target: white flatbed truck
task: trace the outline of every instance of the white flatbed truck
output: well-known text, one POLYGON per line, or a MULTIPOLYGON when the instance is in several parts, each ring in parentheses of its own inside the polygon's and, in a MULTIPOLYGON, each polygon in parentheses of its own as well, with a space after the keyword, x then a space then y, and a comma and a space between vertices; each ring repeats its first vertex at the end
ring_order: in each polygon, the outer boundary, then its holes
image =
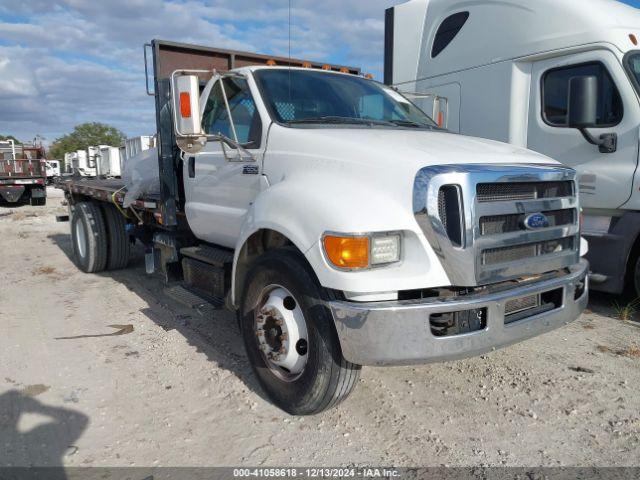
POLYGON ((356 385, 362 365, 406 365, 450 360, 477 355, 550 331, 576 319, 587 305, 587 265, 580 257, 579 206, 575 172, 542 155, 490 141, 442 132, 429 117, 396 91, 360 75, 359 69, 153 40, 151 44, 156 111, 160 191, 143 193, 130 204, 124 202, 128 186, 118 179, 70 179, 60 182, 70 206, 71 235, 77 266, 87 273, 126 267, 132 238, 142 242, 154 255, 153 268, 165 276, 236 310, 247 354, 259 382, 276 405, 293 414, 315 414, 344 400, 356 385))

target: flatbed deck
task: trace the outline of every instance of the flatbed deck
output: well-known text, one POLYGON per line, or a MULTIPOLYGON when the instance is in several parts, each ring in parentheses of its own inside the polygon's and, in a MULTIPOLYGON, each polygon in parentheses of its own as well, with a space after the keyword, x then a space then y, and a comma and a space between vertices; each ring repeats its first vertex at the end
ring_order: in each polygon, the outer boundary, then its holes
MULTIPOLYGON (((100 201, 115 203, 122 207, 126 191, 126 186, 123 180, 119 178, 107 178, 74 176, 72 177, 61 178, 57 183, 57 187, 70 194, 87 196, 100 201)), ((160 200, 160 193, 152 193, 140 198, 133 202, 132 206, 138 209, 142 209, 153 212, 157 211, 160 200)))

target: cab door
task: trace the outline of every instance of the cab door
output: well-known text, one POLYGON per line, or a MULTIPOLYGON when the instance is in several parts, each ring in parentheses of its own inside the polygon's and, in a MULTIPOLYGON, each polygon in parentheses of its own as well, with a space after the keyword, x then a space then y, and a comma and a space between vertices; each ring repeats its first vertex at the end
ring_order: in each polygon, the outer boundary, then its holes
POLYGON ((248 210, 261 188, 262 158, 264 149, 262 121, 246 77, 220 77, 211 88, 203 109, 202 126, 207 134, 222 134, 231 139, 235 138, 223 96, 222 81, 238 141, 252 154, 253 160, 245 153, 238 155, 238 150, 230 145, 210 140, 202 151, 196 154, 185 154, 183 160, 183 174, 185 189, 185 211, 190 228, 199 239, 231 248, 235 245, 248 210))
POLYGON ((535 63, 532 72, 532 87, 528 133, 528 148, 545 154, 578 171, 582 207, 586 209, 614 209, 626 203, 632 194, 634 173, 638 162, 638 128, 640 121, 637 108, 630 108, 638 102, 619 61, 613 53, 605 50, 594 51, 554 58, 535 63), (598 80, 597 128, 587 129, 596 138, 605 133, 617 133, 617 150, 613 153, 601 153, 598 147, 587 142, 578 130, 567 126, 568 85, 570 79, 579 76, 595 76, 598 80))

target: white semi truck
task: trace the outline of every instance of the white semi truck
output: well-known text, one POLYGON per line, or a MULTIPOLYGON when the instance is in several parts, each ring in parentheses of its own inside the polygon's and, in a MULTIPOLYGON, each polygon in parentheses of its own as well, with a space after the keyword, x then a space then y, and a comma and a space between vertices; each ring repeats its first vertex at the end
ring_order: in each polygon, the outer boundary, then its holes
POLYGON ((545 154, 577 170, 583 213, 582 233, 588 239, 592 289, 620 294, 625 286, 633 287, 640 296, 640 174, 638 170, 640 135, 640 11, 614 0, 508 0, 502 1, 412 0, 386 11, 385 82, 403 91, 419 91, 427 101, 446 97, 446 108, 441 111, 449 131, 507 142, 545 154))
POLYGON ((76 265, 86 273, 126 267, 133 237, 147 246, 149 265, 169 281, 182 281, 189 293, 226 301, 227 306, 236 311, 248 358, 261 385, 276 405, 293 414, 313 414, 335 405, 348 396, 357 383, 362 365, 380 366, 437 362, 477 355, 547 332, 578 318, 587 303, 587 264, 580 257, 578 188, 574 171, 540 154, 492 141, 442 132, 430 118, 395 90, 361 76, 358 69, 155 40, 151 44, 154 87, 148 89, 156 101, 157 137, 155 156, 157 191, 147 189, 129 203, 124 194, 137 185, 116 179, 71 179, 60 182, 70 206, 71 236, 76 265))

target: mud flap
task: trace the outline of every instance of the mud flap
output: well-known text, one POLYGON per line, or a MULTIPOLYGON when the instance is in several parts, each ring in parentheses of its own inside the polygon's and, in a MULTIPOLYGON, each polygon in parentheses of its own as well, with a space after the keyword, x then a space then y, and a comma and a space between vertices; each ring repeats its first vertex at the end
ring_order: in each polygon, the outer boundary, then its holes
POLYGON ((16 203, 22 196, 25 190, 25 185, 5 185, 0 187, 0 196, 7 202, 12 203, 16 203))

